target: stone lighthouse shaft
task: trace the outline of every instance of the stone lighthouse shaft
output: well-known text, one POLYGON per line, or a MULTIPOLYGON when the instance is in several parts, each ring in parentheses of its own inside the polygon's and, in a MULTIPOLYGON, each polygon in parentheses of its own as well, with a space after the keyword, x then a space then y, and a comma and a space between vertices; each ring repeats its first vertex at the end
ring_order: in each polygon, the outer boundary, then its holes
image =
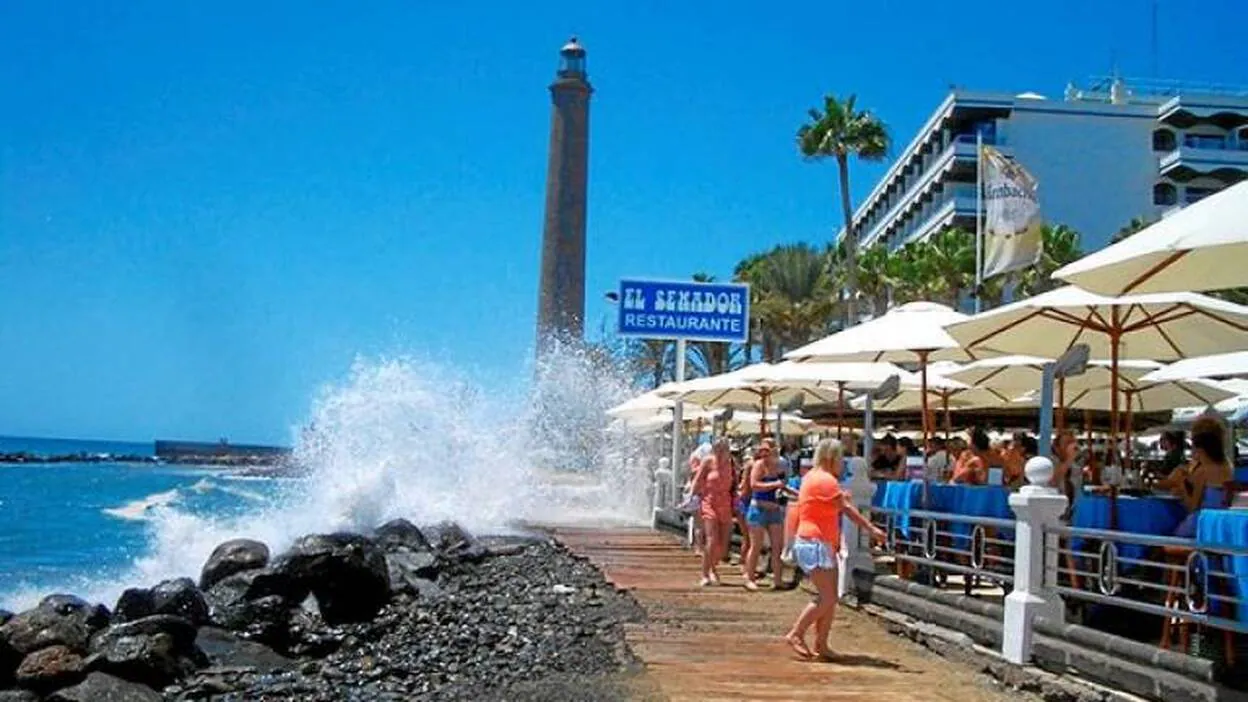
POLYGON ((555 81, 550 86, 552 106, 537 323, 537 346, 539 354, 553 342, 575 343, 582 339, 585 309, 586 224, 588 148, 588 107, 592 91, 585 68, 585 51, 574 36, 560 51, 560 64, 555 81))

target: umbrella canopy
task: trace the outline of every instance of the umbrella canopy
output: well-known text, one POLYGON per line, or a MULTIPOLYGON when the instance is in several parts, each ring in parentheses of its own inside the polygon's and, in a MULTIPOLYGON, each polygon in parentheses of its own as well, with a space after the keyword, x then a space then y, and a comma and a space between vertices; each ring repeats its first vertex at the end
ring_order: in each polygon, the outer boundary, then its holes
POLYGON ((973 359, 945 329, 949 325, 968 319, 968 317, 946 306, 930 302, 913 302, 893 308, 883 315, 814 342, 786 354, 787 359, 805 362, 822 361, 918 362, 920 378, 920 403, 922 407, 924 428, 926 432, 928 414, 926 384, 928 362, 945 360, 964 361, 973 359))
MULTIPOLYGON (((1157 412, 1193 406, 1209 406, 1235 397, 1236 393, 1211 381, 1192 380, 1155 383, 1125 384, 1121 391, 1126 401, 1124 409, 1129 412, 1157 412)), ((1067 394, 1066 406, 1071 409, 1083 409, 1104 410, 1112 407, 1109 386, 1090 388, 1067 394)), ((1030 400, 1034 405, 1036 400, 1033 396, 1030 400)))
MULTIPOLYGON (((1044 365, 1050 360, 1032 356, 1012 355, 979 360, 945 372, 945 377, 977 388, 988 388, 1005 393, 1020 394, 1035 391, 1040 387, 1044 365)), ((1070 393, 1087 388, 1107 388, 1111 385, 1109 361, 1090 361, 1086 373, 1065 380, 1065 393, 1070 393)), ((1125 380, 1136 382, 1163 365, 1153 361, 1124 360, 1119 362, 1119 376, 1125 380)))
POLYGON ((642 394, 606 410, 606 414, 614 418, 629 420, 660 416, 670 411, 674 405, 674 401, 657 394, 662 390, 675 383, 667 383, 654 390, 642 394))
POLYGON ((968 350, 985 349, 1008 353, 1057 357, 1076 344, 1087 343, 1092 357, 1108 358, 1111 366, 1109 400, 1111 416, 1111 437, 1119 413, 1118 372, 1120 359, 1172 360, 1248 348, 1248 308, 1195 293, 1170 293, 1110 298, 1068 286, 994 309, 950 326, 947 331, 968 350))
POLYGON ((1056 271, 1055 277, 1094 292, 1111 295, 1197 290, 1216 290, 1248 285, 1248 268, 1243 263, 1248 260, 1248 180, 1209 196, 1165 218, 1124 240, 1074 262, 1056 271))
POLYGON ((819 388, 812 382, 804 382, 784 377, 785 370, 776 365, 759 363, 728 373, 694 379, 680 383, 675 383, 655 391, 659 396, 709 407, 758 407, 764 410, 767 405, 782 405, 790 403, 800 395, 813 397, 820 402, 835 402, 836 392, 819 388))
POLYGON ((949 325, 968 319, 967 315, 962 314, 946 306, 930 302, 913 302, 896 307, 881 316, 808 344, 786 354, 787 359, 798 361, 846 362, 850 361, 906 363, 918 361, 917 352, 924 352, 928 361, 948 360, 959 361, 974 360, 961 349, 959 343, 944 329, 949 325))
MULTIPOLYGON (((1016 400, 1016 396, 1006 395, 984 388, 964 388, 964 389, 928 390, 928 405, 941 410, 959 410, 1009 406, 1016 400)), ((907 388, 888 400, 873 402, 873 410, 884 413, 923 411, 922 392, 916 388, 907 388)), ((855 409, 862 409, 865 405, 865 397, 857 397, 851 403, 855 409)))
POLYGON ((1150 373, 1144 380, 1153 381, 1180 380, 1198 378, 1248 378, 1248 351, 1238 351, 1229 353, 1185 359, 1150 373))
MULTIPOLYGON (((723 433, 734 436, 760 434, 764 423, 770 424, 774 418, 774 414, 765 418, 760 412, 746 411, 734 411, 733 416, 724 423, 723 433)), ((816 425, 810 420, 787 413, 781 413, 780 431, 785 436, 799 436, 807 433, 816 425)))
POLYGON ((985 355, 1024 354, 1055 358, 1076 344, 1087 343, 1093 358, 1122 359, 1146 359, 1166 361, 1248 348, 1248 308, 1211 297, 1193 293, 1171 293, 1110 298, 1067 286, 988 311, 948 327, 948 333, 973 353, 981 350, 985 355))

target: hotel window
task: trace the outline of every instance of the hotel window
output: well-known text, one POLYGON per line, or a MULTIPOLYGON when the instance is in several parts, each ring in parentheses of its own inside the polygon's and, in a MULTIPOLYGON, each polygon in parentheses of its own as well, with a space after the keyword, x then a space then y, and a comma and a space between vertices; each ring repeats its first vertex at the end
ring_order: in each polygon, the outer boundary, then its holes
POLYGON ((1157 183, 1153 189, 1153 200, 1155 205, 1162 206, 1167 206, 1177 204, 1177 189, 1173 184, 1167 183, 1157 183))
POLYGON ((1153 132, 1152 142, 1154 151, 1165 152, 1173 151, 1177 147, 1175 133, 1167 129, 1158 129, 1153 132))

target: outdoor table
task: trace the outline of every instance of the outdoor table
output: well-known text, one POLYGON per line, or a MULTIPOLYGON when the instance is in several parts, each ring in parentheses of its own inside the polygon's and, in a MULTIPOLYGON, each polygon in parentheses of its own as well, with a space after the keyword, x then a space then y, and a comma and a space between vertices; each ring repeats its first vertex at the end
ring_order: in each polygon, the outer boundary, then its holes
MULTIPOLYGON (((947 500, 946 508, 939 511, 971 517, 980 517, 1009 520, 1014 520, 1015 516, 1008 503, 1010 491, 1005 486, 983 486, 954 484, 941 486, 943 494, 941 500, 947 500)), ((970 540, 974 525, 968 522, 955 521, 950 523, 950 532, 959 540, 970 540)), ((996 536, 1003 538, 1012 538, 1013 530, 1001 530, 996 536)))
MULTIPOLYGON (((1208 548, 1229 547, 1248 548, 1248 510, 1226 510, 1202 509, 1197 518, 1197 542, 1199 546, 1208 548)), ((1242 602, 1248 594, 1248 556, 1237 555, 1226 558, 1211 557, 1213 568, 1231 573, 1235 576, 1230 582, 1234 590, 1231 595, 1242 602), (1229 560, 1229 564, 1216 562, 1229 560)), ((1240 622, 1248 623, 1248 606, 1239 606, 1235 616, 1240 622)))
MULTIPOLYGON (((1155 535, 1172 535, 1186 515, 1186 510, 1178 499, 1164 496, 1138 497, 1118 495, 1116 499, 1118 531, 1132 533, 1155 535)), ((1084 494, 1076 501, 1072 517, 1072 526, 1076 528, 1110 530, 1112 502, 1110 498, 1104 495, 1084 494)), ((1117 548, 1119 556, 1139 560, 1146 554, 1148 547, 1138 544, 1118 543, 1117 548)), ((1071 550, 1082 551, 1083 539, 1075 538, 1071 540, 1071 550)))

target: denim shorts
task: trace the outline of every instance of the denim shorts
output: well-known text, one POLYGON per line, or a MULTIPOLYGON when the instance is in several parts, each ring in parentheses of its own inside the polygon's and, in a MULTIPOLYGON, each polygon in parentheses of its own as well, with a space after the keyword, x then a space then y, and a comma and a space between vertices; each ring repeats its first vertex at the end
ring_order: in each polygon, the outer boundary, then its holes
POLYGON ((815 570, 824 569, 832 570, 838 568, 838 561, 835 553, 822 541, 812 539, 796 538, 793 543, 791 551, 793 558, 801 569, 808 574, 815 570))
POLYGON ((746 520, 749 525, 755 527, 763 527, 775 524, 784 524, 784 510, 780 508, 768 509, 760 507, 757 503, 751 502, 746 513, 746 520))

